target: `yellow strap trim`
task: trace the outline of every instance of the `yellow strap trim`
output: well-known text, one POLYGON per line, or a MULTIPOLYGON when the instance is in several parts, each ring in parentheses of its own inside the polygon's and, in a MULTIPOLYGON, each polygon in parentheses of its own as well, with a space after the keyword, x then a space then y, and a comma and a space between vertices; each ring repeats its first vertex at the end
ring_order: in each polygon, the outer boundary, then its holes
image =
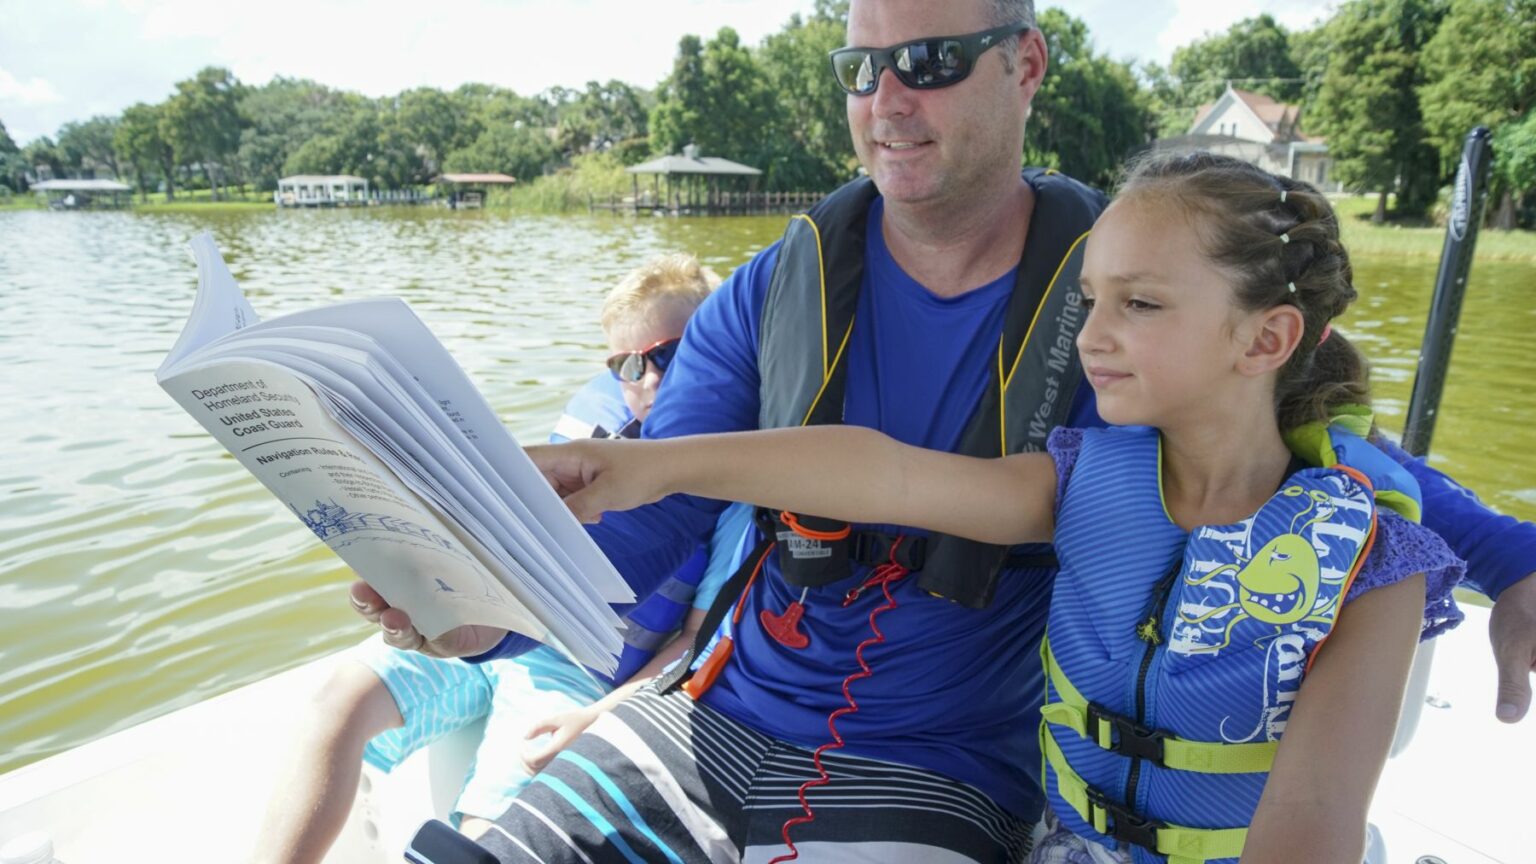
MULTIPOLYGON (((1213 859, 1240 857, 1246 840, 1247 828, 1204 829, 1173 825, 1156 828, 1156 852, 1170 857, 1170 864, 1194 864, 1213 859)), ((1094 830, 1104 834, 1110 834, 1109 814, 1091 800, 1087 783, 1070 768, 1064 755, 1046 726, 1042 724, 1040 735, 1042 752, 1046 761, 1054 771, 1058 795, 1094 830)))
POLYGON ((1374 491, 1375 499, 1381 506, 1385 506, 1411 522, 1418 523, 1422 522, 1422 511, 1419 503, 1412 496, 1397 490, 1385 489, 1374 491))
POLYGON ((1003 383, 1005 389, 1011 381, 1018 368, 1025 350, 1036 327, 1040 314, 1050 297, 1066 264, 1071 259, 1075 249, 1086 240, 1092 231, 1084 233, 1073 242, 1060 261, 1052 278, 1036 309, 1029 328, 1012 365, 1003 383))
POLYGON ((796 214, 792 219, 801 219, 811 226, 818 253, 818 273, 820 281, 823 373, 823 382, 800 424, 806 425, 830 383, 832 372, 840 361, 850 340, 853 323, 852 317, 837 351, 829 360, 828 323, 829 313, 827 303, 824 256, 819 227, 808 214, 796 214))
MULTIPOLYGON (((830 383, 832 373, 828 371, 821 386, 802 420, 801 425, 806 425, 830 383)), ((854 319, 850 319, 849 326, 844 335, 838 350, 833 360, 831 368, 835 369, 837 365, 841 360, 849 343, 854 323, 854 319)))
MULTIPOLYGON (((1006 419, 1007 403, 1007 378, 1004 367, 1004 348, 1003 337, 1000 337, 997 354, 997 369, 999 385, 1000 457, 1008 456, 1007 423, 1006 419)), ((1038 316, 1038 307, 1036 312, 1038 316)))
MULTIPOLYGON (((1194 773, 1217 774, 1261 773, 1270 771, 1279 742, 1240 743, 1202 742, 1170 737, 1164 740, 1164 767, 1194 773)), ((1068 680, 1057 663, 1047 638, 1042 643, 1042 659, 1052 687, 1060 701, 1047 703, 1041 710, 1042 720, 1048 724, 1066 727, 1081 737, 1093 740, 1101 749, 1110 750, 1114 747, 1113 726, 1101 717, 1093 730, 1089 728, 1087 701, 1068 680)))
POLYGON ((1022 360, 1023 355, 1029 344, 1041 313, 1047 304, 1065 266, 1078 246, 1085 241, 1091 231, 1084 233, 1074 241, 1060 261, 1045 292, 1038 304, 1011 368, 1004 375, 1003 337, 999 337, 998 368, 1000 386, 999 401, 1001 456, 1007 456, 1006 396, 1008 387, 1022 360))
POLYGON ((827 306, 824 258, 819 227, 808 214, 796 214, 791 218, 804 220, 811 228, 816 241, 818 256, 818 273, 820 280, 820 289, 822 316, 822 335, 823 373, 824 383, 830 376, 831 366, 828 359, 829 349, 827 326, 828 313, 827 306))

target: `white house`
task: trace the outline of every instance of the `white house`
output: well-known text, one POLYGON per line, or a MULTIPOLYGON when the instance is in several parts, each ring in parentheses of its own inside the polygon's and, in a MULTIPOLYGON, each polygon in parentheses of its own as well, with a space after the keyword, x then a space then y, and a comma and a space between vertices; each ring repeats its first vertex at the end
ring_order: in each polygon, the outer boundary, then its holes
POLYGON ((1267 96, 1234 88, 1229 84, 1217 102, 1201 106, 1188 133, 1181 137, 1157 141, 1157 149, 1205 149, 1244 159, 1272 172, 1307 182, 1326 192, 1342 191, 1334 176, 1325 138, 1303 134, 1300 128, 1301 106, 1280 103, 1267 96))
POLYGON ((296 175, 279 179, 274 198, 279 207, 340 206, 358 206, 368 204, 368 182, 363 178, 350 175, 296 175))

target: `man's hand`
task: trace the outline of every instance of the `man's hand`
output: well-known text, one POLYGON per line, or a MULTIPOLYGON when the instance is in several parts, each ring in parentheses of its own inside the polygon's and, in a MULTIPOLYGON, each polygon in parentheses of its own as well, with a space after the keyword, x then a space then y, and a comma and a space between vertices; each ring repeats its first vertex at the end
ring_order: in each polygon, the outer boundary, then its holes
POLYGON ((667 494, 666 480, 668 476, 662 442, 603 440, 581 440, 557 445, 535 445, 526 448, 527 453, 544 476, 582 523, 596 523, 603 512, 630 509, 658 500, 667 494))
POLYGON ((1531 674, 1536 671, 1536 572, 1503 590, 1490 615, 1489 633, 1498 669, 1498 699, 1496 713, 1500 720, 1507 723, 1517 723, 1528 713, 1532 697, 1531 674))
POLYGON ((551 733, 550 741, 540 744, 527 744, 521 756, 527 772, 531 775, 543 770, 549 762, 587 729, 603 711, 594 705, 560 713, 544 718, 532 726, 525 737, 528 741, 546 733, 551 733))
POLYGON ((415 651, 438 658, 470 657, 487 652, 501 641, 508 631, 483 625, 466 625, 447 631, 436 639, 427 640, 412 625, 408 614, 389 605, 380 594, 365 582, 358 580, 350 586, 350 602, 358 613, 381 628, 385 643, 398 649, 415 651))

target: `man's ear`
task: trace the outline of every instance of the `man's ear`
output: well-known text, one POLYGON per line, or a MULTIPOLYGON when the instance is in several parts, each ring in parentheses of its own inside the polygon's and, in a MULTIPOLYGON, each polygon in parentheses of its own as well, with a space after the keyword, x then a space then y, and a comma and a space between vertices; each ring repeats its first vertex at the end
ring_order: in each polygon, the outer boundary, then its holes
POLYGON ((1037 28, 1032 28, 1020 36, 1016 59, 1016 66, 1027 107, 1031 106, 1032 101, 1043 81, 1048 65, 1048 50, 1043 36, 1037 28))
POLYGON ((1298 347, 1303 336, 1305 321, 1300 309, 1287 303, 1255 315, 1248 328, 1244 328, 1247 340, 1247 345, 1239 362, 1238 371, 1247 375, 1258 375, 1282 368, 1298 347))

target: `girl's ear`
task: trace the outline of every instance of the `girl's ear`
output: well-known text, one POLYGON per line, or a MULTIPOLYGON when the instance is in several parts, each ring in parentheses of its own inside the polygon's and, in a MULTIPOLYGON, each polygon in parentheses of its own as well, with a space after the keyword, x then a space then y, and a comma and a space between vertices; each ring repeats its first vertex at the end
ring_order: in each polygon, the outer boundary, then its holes
POLYGON ((1305 322, 1301 311, 1295 306, 1285 304, 1257 314, 1250 331, 1251 337, 1238 366, 1240 373, 1256 376, 1282 368, 1297 348, 1303 335, 1305 322))

